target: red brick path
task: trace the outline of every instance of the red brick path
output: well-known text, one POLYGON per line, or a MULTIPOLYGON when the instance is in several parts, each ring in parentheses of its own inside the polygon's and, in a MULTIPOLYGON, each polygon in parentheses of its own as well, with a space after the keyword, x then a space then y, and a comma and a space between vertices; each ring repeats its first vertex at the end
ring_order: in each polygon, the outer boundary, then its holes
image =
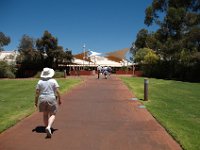
POLYGON ((0 135, 0 150, 180 150, 181 148, 155 120, 146 109, 137 107, 141 104, 136 101, 129 101, 130 98, 134 97, 124 84, 115 76, 113 76, 108 79, 97 79, 93 76, 91 77, 86 77, 86 82, 67 93, 62 96, 64 101, 57 115, 54 127, 55 130, 51 139, 45 139, 44 127, 42 127, 42 116, 37 112, 22 121, 15 126, 9 129, 0 135))

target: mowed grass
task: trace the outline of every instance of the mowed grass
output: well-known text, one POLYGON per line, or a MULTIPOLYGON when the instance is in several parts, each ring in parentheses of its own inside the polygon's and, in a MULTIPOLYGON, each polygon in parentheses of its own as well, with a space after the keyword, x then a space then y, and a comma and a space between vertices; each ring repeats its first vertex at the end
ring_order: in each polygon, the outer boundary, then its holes
MULTIPOLYGON (((185 150, 196 150, 200 148, 200 83, 191 83, 183 82, 168 80, 153 79, 149 79, 149 101, 145 102, 141 101, 147 108, 151 113, 166 129, 180 144, 185 150)), ((134 94, 139 99, 144 99, 143 93, 144 85, 144 78, 128 77, 122 77, 122 79, 125 83, 131 89, 134 94)))
MULTIPOLYGON (((18 122, 18 121, 27 116, 33 113, 36 109, 34 106, 35 88, 36 85, 38 81, 38 79, 28 79, 20 80, 22 79, 18 80, 0 80, 0 133, 6 129, 12 126, 18 122)), ((58 82, 60 86, 60 89, 61 93, 62 93, 69 90, 70 89, 74 86, 81 82, 81 80, 79 79, 57 79, 58 82)))

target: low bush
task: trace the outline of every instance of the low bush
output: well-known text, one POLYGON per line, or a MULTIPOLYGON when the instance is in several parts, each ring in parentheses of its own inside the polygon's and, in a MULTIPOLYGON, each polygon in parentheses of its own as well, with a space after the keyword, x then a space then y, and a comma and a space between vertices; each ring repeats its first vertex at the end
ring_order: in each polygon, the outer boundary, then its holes
POLYGON ((15 78, 15 69, 13 65, 10 65, 3 61, 0 61, 0 78, 15 78))

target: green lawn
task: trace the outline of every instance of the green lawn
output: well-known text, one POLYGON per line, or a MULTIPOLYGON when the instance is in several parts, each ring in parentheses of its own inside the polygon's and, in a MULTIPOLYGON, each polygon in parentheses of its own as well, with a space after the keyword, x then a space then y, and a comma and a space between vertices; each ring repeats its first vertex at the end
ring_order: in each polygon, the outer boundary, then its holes
MULTIPOLYGON (((14 124, 23 118, 29 115, 35 111, 36 110, 34 106, 35 87, 37 83, 38 79, 26 79, 24 80, 0 80, 0 129, 0 133, 14 124)), ((71 88, 75 85, 81 82, 81 80, 79 79, 57 79, 58 82, 60 86, 61 93, 65 92, 71 88)))
MULTIPOLYGON (((184 149, 189 150, 196 150, 200 148, 200 83, 191 83, 168 80, 149 79, 149 101, 145 102, 141 101, 158 121, 163 125, 166 129, 180 144, 184 149)), ((139 99, 143 99, 144 78, 128 77, 123 77, 121 78, 136 96, 139 99)))

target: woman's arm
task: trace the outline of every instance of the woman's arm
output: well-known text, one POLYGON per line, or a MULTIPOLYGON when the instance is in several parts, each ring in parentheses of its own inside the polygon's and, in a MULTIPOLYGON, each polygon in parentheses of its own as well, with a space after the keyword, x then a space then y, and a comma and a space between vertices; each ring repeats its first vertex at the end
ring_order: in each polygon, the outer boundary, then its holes
POLYGON ((58 101, 58 104, 61 105, 62 104, 60 91, 59 92, 59 88, 56 88, 56 93, 58 101))
POLYGON ((38 98, 40 93, 39 89, 36 89, 35 96, 35 104, 36 108, 38 104, 38 98))

